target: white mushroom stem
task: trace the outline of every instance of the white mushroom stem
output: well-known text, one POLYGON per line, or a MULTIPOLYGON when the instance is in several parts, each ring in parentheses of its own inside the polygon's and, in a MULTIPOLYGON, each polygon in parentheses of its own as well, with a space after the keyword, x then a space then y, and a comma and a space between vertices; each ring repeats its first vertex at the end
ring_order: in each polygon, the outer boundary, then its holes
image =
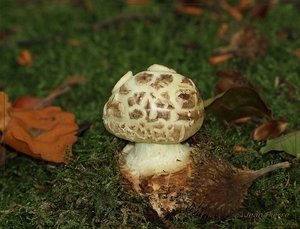
POLYGON ((190 161, 190 154, 193 148, 187 145, 189 144, 162 144, 140 143, 136 143, 134 144, 128 144, 123 150, 121 169, 126 172, 132 174, 135 178, 139 177, 140 178, 149 176, 167 174, 174 173, 181 170, 185 168, 190 161))

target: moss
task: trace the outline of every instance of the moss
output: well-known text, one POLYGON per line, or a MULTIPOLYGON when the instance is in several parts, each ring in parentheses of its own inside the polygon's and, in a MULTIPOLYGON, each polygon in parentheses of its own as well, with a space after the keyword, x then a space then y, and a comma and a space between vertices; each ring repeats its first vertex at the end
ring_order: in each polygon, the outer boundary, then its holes
MULTIPOLYGON (((221 22, 211 20, 208 5, 200 18, 189 16, 180 16, 172 13, 173 1, 160 4, 154 1, 145 7, 129 7, 123 0, 112 3, 105 1, 82 1, 91 4, 92 12, 83 4, 74 4, 70 1, 13 1, 2 0, 5 11, 0 22, 0 31, 7 31, 9 38, 0 42, 9 42, 6 48, 1 48, 0 84, 12 100, 23 95, 45 96, 68 77, 74 75, 87 77, 86 84, 73 87, 71 92, 57 99, 55 104, 75 114, 77 123, 88 121, 93 122, 92 126, 78 141, 74 146, 74 156, 68 165, 60 165, 38 161, 8 149, 10 157, 0 169, 0 215, 1 227, 6 228, 168 228, 268 228, 270 224, 275 228, 298 228, 300 223, 299 175, 299 161, 295 161, 291 168, 272 172, 256 180, 249 190, 249 196, 242 210, 226 220, 218 221, 200 219, 184 210, 173 219, 166 222, 156 222, 151 220, 152 214, 140 197, 131 194, 122 188, 123 182, 115 163, 115 153, 123 142, 114 138, 105 130, 102 121, 102 109, 114 85, 121 76, 129 70, 136 73, 145 69, 153 63, 160 63, 175 69, 193 80, 199 89, 204 99, 211 97, 215 94, 213 87, 217 80, 215 73, 222 68, 234 68, 243 71, 253 84, 259 86, 262 97, 273 111, 275 118, 287 118, 293 131, 300 128, 299 113, 300 72, 299 59, 294 57, 293 52, 300 47, 300 32, 297 23, 289 23, 300 20, 297 4, 282 4, 271 11, 265 20, 251 20, 262 34, 267 37, 269 44, 267 55, 252 62, 244 61, 237 58, 216 66, 211 65, 208 60, 214 49, 227 43, 222 40, 214 41, 221 22), (99 31, 93 31, 93 24, 124 14, 130 13, 161 14, 161 18, 157 19, 129 20, 111 25, 99 31), (23 48, 29 49, 33 57, 33 65, 30 69, 19 65, 15 60, 23 48), (294 98, 289 98, 285 84, 275 86, 275 77, 281 77, 295 88, 294 98), (286 30, 289 35, 287 39, 281 41, 276 38, 276 33, 286 30), (36 39, 42 40, 31 45, 18 45, 17 41, 31 41, 36 39), (289 215, 279 217, 275 216, 276 212, 289 215), (72 46, 74 39, 79 45, 72 46)), ((256 169, 285 160, 292 160, 288 155, 281 153, 259 154, 257 150, 265 144, 251 140, 249 134, 256 125, 249 123, 239 128, 225 129, 213 120, 207 121, 200 131, 204 143, 211 143, 210 151, 220 157, 224 157, 236 167, 246 166, 252 169, 256 169), (249 152, 235 152, 232 147, 236 145, 246 147, 249 152)), ((224 19, 232 24, 239 24, 230 17, 224 14, 224 19)))

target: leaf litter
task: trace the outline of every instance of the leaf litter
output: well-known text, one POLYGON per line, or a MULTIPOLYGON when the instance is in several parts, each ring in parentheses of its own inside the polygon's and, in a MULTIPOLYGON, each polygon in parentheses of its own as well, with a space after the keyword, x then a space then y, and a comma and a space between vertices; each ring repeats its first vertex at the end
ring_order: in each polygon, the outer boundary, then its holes
MULTIPOLYGON (((11 106, 11 104, 6 93, 0 91, 0 106, 4 108, 0 112, 0 130, 2 134, 1 139, 2 144, 7 145, 20 152, 28 155, 34 158, 56 163, 68 163, 68 158, 72 157, 72 146, 77 140, 77 132, 79 128, 75 121, 75 115, 66 111, 62 111, 61 107, 52 106, 54 99, 58 96, 70 90, 69 84, 81 84, 85 81, 84 77, 79 77, 75 76, 69 78, 60 86, 53 91, 45 98, 26 96, 19 97, 11 106)), ((81 133, 88 128, 91 125, 85 125, 81 133)))

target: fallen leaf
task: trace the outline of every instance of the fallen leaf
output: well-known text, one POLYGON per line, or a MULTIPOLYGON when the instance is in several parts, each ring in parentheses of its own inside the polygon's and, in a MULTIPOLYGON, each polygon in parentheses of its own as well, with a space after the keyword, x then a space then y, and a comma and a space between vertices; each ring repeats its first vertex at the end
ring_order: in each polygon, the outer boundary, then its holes
POLYGON ((21 96, 14 101, 12 105, 14 108, 23 109, 34 109, 44 98, 37 97, 25 96, 21 96))
POLYGON ((214 86, 217 93, 219 94, 235 86, 248 86, 254 88, 253 86, 247 78, 241 71, 237 71, 232 69, 222 69, 218 71, 217 70, 216 76, 223 80, 215 84, 215 86, 214 86))
POLYGON ((30 50, 24 49, 23 49, 20 54, 17 58, 17 62, 21 65, 29 67, 33 66, 32 65, 32 57, 30 52, 28 51, 30 50))
POLYGON ((84 84, 86 80, 86 78, 82 76, 73 76, 69 77, 66 79, 64 84, 70 85, 73 84, 84 84))
POLYGON ((42 185, 35 184, 33 185, 36 189, 43 190, 49 190, 50 188, 42 185))
POLYGON ((300 58, 300 48, 298 48, 295 52, 295 56, 298 58, 300 58))
POLYGON ((81 43, 76 39, 73 39, 69 40, 69 45, 73 47, 77 47, 81 45, 81 43))
POLYGON ((214 115, 217 119, 222 120, 229 122, 233 121, 240 118, 256 116, 263 116, 267 117, 271 119, 272 117, 272 111, 267 107, 265 103, 262 99, 257 91, 252 88, 245 86, 234 87, 229 89, 225 92, 221 93, 214 97, 204 101, 205 111, 207 115, 214 115))
POLYGON ((0 91, 0 132, 4 132, 10 120, 9 112, 11 108, 11 103, 9 101, 7 94, 2 91, 0 91))
POLYGON ((202 14, 202 10, 197 6, 186 6, 181 4, 177 4, 175 7, 176 11, 180 13, 194 15, 198 16, 202 14))
POLYGON ((0 33, 0 39, 1 41, 6 40, 8 39, 10 35, 7 30, 1 30, 0 33))
POLYGON ((251 134, 252 139, 262 141, 276 138, 285 131, 288 125, 288 123, 286 122, 274 120, 270 120, 260 125, 253 130, 251 134))
POLYGON ((5 159, 6 155, 5 148, 4 146, 0 145, 0 166, 4 164, 5 159))
POLYGON ((240 151, 247 152, 248 150, 249 149, 239 146, 234 146, 233 149, 233 151, 240 151))
POLYGON ((254 2, 254 0, 241 0, 237 6, 234 8, 237 9, 239 11, 243 11, 249 9, 254 2))
POLYGON ((275 139, 269 140, 267 141, 265 146, 260 149, 260 153, 264 154, 269 152, 272 151, 283 151, 298 158, 300 157, 300 131, 296 131, 289 134, 283 135, 275 139))
POLYGON ((147 5, 149 2, 149 0, 127 0, 127 3, 130 5, 136 5, 134 6, 139 5, 147 5))
POLYGON ((225 0, 220 0, 220 4, 222 8, 226 11, 237 20, 240 21, 243 19, 243 15, 234 7, 230 6, 225 0))
POLYGON ((233 124, 236 125, 240 125, 250 120, 252 118, 250 117, 242 117, 244 118, 240 118, 233 121, 233 124))
POLYGON ((2 142, 19 151, 35 158, 58 163, 67 163, 67 159, 65 157, 72 157, 72 145, 77 141, 76 132, 78 127, 75 121, 75 116, 71 113, 62 111, 60 107, 52 107, 47 107, 37 110, 21 110, 17 109, 11 110, 9 114, 11 118, 2 136, 2 142))
POLYGON ((225 62, 233 57, 233 54, 229 54, 231 53, 227 54, 224 54, 212 56, 209 60, 210 63, 214 65, 219 64, 225 62))
POLYGON ((224 36, 224 35, 228 29, 229 27, 228 23, 226 22, 227 23, 222 23, 219 29, 218 30, 218 34, 216 38, 215 39, 215 40, 219 40, 217 39, 221 37, 223 36, 224 36))
POLYGON ((266 18, 266 17, 268 13, 270 8, 269 4, 266 4, 262 3, 257 5, 252 9, 251 13, 251 17, 256 18, 266 18))

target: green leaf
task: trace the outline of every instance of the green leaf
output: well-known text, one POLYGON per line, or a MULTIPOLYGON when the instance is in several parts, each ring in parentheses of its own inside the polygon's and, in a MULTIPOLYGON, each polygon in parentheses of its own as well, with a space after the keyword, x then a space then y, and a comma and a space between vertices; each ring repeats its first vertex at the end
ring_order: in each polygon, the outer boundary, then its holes
POLYGON ((300 157, 300 131, 297 131, 286 135, 282 135, 281 137, 271 140, 269 140, 266 142, 266 146, 265 146, 260 149, 260 153, 264 154, 268 152, 273 150, 276 151, 284 151, 287 153, 296 157, 300 157))
POLYGON ((255 116, 264 116, 272 119, 272 112, 266 105, 256 90, 247 86, 238 86, 229 89, 226 91, 212 98, 208 99, 204 101, 205 111, 206 114, 210 114, 214 115, 217 119, 221 120, 225 120, 228 122, 241 118, 255 116))

